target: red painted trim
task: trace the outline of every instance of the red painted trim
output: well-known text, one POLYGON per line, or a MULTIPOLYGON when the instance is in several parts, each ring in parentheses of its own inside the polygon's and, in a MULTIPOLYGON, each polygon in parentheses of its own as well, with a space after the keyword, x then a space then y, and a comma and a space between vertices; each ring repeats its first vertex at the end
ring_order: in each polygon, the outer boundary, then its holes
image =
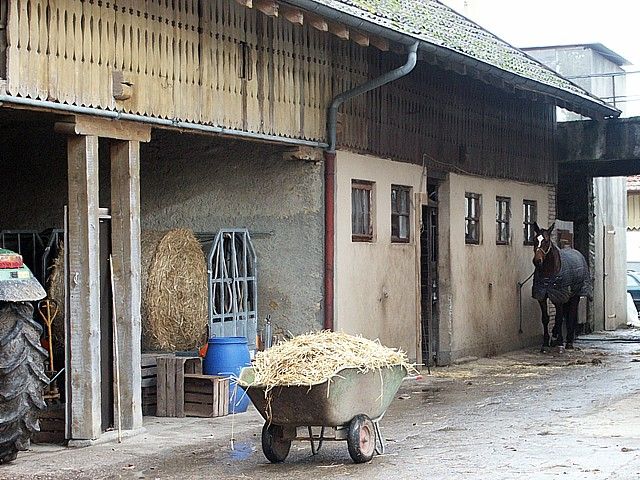
POLYGON ((334 269, 335 227, 334 207, 335 203, 335 162, 336 154, 324 151, 325 165, 325 244, 324 291, 325 295, 324 306, 324 329, 329 330, 334 330, 334 269))

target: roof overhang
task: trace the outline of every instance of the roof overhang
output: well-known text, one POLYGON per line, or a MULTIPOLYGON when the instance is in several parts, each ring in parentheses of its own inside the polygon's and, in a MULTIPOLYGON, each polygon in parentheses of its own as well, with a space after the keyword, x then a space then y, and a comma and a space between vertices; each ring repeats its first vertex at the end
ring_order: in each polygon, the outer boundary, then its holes
MULTIPOLYGON (((555 105, 596 120, 608 117, 618 117, 621 111, 587 92, 583 96, 521 76, 448 48, 424 41, 418 37, 399 32, 375 22, 370 21, 310 0, 283 0, 282 3, 296 7, 364 32, 384 38, 396 43, 407 45, 413 44, 417 39, 420 43, 419 50, 419 58, 424 61, 441 64, 443 60, 451 64, 451 69, 459 73, 477 78, 487 83, 500 86, 510 86, 522 92, 549 98, 555 105)), ((552 74, 559 76, 556 72, 552 74)))

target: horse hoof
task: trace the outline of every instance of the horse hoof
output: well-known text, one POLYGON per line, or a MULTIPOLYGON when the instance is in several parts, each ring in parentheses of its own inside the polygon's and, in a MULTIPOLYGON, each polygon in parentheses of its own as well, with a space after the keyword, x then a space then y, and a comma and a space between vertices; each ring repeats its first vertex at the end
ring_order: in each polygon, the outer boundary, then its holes
POLYGON ((565 347, 561 345, 561 346, 558 347, 558 353, 563 354, 565 351, 565 347))
POLYGON ((574 350, 574 345, 571 343, 567 343, 565 347, 568 350, 574 350))
POLYGON ((549 353, 550 350, 549 347, 542 347, 540 351, 542 353, 549 353))

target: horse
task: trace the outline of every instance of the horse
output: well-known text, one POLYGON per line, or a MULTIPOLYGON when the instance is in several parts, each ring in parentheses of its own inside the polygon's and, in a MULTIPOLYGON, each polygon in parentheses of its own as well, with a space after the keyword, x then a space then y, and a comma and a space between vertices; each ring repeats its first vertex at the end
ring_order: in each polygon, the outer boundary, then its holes
POLYGON ((555 346, 563 346, 562 322, 566 319, 566 349, 574 349, 573 345, 578 314, 578 308, 581 296, 592 298, 592 285, 587 263, 583 255, 578 251, 572 248, 558 249, 552 240, 551 234, 555 226, 555 222, 547 229, 540 228, 537 223, 534 223, 535 238, 533 263, 535 267, 532 290, 532 297, 539 302, 544 333, 542 352, 547 351, 551 346, 548 328, 549 318, 547 310, 547 298, 556 308, 555 323, 552 332, 555 346))

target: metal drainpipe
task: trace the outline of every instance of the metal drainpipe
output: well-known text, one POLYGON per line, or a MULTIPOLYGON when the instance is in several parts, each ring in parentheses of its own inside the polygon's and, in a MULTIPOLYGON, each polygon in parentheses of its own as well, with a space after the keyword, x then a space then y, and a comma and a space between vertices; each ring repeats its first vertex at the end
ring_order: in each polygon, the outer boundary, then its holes
POLYGON ((325 261, 324 284, 325 291, 324 314, 324 329, 333 330, 334 326, 334 289, 335 219, 334 215, 335 209, 335 173, 337 116, 339 107, 345 102, 357 96, 399 79, 412 71, 417 61, 417 53, 419 42, 417 41, 410 45, 406 63, 400 67, 386 73, 359 86, 341 93, 334 98, 328 111, 327 123, 329 146, 324 152, 325 166, 325 261))

